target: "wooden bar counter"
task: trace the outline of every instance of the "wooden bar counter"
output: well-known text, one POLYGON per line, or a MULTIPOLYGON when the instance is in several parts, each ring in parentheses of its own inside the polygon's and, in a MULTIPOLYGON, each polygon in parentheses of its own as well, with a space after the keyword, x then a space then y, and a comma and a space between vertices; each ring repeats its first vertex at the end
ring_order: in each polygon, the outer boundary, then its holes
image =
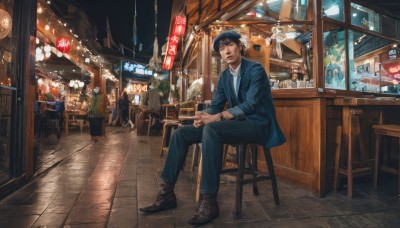
MULTIPOLYGON (((362 108, 365 115, 361 120, 361 128, 366 134, 371 135, 370 125, 377 122, 375 114, 377 110, 385 114, 385 123, 399 123, 400 121, 396 114, 400 112, 400 101, 396 100, 344 98, 338 98, 336 94, 328 91, 318 92, 317 89, 303 89, 296 92, 293 89, 289 90, 273 90, 274 102, 278 121, 287 139, 286 143, 278 147, 270 149, 274 162, 276 175, 279 179, 292 182, 301 187, 309 190, 316 195, 322 197, 329 191, 333 190, 335 159, 335 152, 336 144, 335 139, 337 126, 347 125, 343 118, 343 110, 350 106, 356 106, 362 108)), ((261 170, 266 171, 265 163, 260 161, 258 163, 261 170)), ((367 153, 372 155, 372 150, 367 153)), ((259 158, 262 159, 261 153, 259 158)))

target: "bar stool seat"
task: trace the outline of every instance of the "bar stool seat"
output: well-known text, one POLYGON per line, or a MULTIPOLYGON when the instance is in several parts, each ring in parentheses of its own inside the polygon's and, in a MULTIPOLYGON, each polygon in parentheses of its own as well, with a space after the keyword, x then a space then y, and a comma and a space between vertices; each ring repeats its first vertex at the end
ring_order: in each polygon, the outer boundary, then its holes
MULTIPOLYGON (((254 195, 259 195, 257 184, 257 182, 267 180, 271 180, 272 187, 275 204, 279 206, 279 196, 277 182, 275 175, 273 164, 272 157, 270 153, 270 148, 263 147, 265 159, 268 169, 268 175, 262 174, 257 170, 257 153, 258 144, 252 144, 248 145, 251 150, 251 161, 250 168, 245 168, 245 163, 247 147, 247 143, 241 143, 237 144, 229 144, 229 146, 235 147, 238 164, 237 168, 223 169, 220 174, 227 173, 236 173, 236 193, 234 213, 234 217, 239 217, 241 214, 243 191, 243 186, 246 184, 253 184, 253 191, 254 195), (244 178, 245 171, 253 176, 251 178, 244 178)), ((199 202, 200 196, 201 178, 202 168, 202 158, 200 158, 197 181, 196 201, 199 202)), ((225 159, 226 151, 224 147, 224 152, 223 159, 225 159)))
MULTIPOLYGON (((400 196, 400 125, 373 125, 373 129, 374 129, 376 135, 375 154, 374 176, 373 181, 374 187, 377 188, 378 176, 378 174, 380 170, 394 174, 398 175, 398 196, 400 196), (380 154, 381 144, 381 140, 383 136, 387 136, 397 138, 399 141, 399 168, 397 169, 390 167, 385 164, 380 164, 380 160, 381 152, 380 154)), ((382 153, 386 152, 387 151, 383 151, 382 153)))

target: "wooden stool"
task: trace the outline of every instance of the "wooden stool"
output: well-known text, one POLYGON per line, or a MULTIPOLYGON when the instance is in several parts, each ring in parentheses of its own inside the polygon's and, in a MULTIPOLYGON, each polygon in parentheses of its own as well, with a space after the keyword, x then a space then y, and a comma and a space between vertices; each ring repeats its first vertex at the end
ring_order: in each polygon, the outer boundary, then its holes
MULTIPOLYGON (((245 143, 239 143, 241 144, 229 145, 236 148, 236 152, 238 163, 238 167, 233 169, 225 169, 220 172, 222 173, 236 173, 236 193, 234 213, 235 217, 240 217, 242 205, 243 187, 246 184, 253 184, 253 191, 254 195, 259 195, 257 184, 257 182, 267 180, 271 180, 275 204, 279 206, 279 195, 278 190, 277 183, 274 170, 273 163, 269 148, 264 148, 264 154, 268 169, 268 175, 262 175, 258 172, 257 167, 257 150, 258 144, 253 144, 249 145, 251 149, 251 162, 250 167, 248 171, 252 174, 252 178, 245 179, 244 176, 245 171, 246 145, 245 143)), ((202 169, 201 170, 202 163, 202 159, 200 159, 197 181, 196 201, 198 202, 200 198, 201 177, 202 169)))
POLYGON ((347 192, 348 198, 352 199, 353 187, 353 178, 368 175, 372 175, 372 169, 370 164, 370 161, 367 156, 365 145, 360 133, 360 126, 359 117, 358 115, 362 113, 355 113, 355 115, 351 117, 353 124, 349 133, 352 138, 352 142, 351 149, 347 154, 343 153, 347 147, 349 143, 347 139, 344 143, 346 145, 342 145, 343 140, 342 131, 342 126, 337 126, 336 137, 336 144, 335 167, 335 174, 334 186, 335 190, 339 190, 340 180, 343 176, 347 176, 347 192), (356 156, 354 152, 355 148, 354 148, 356 140, 358 143, 361 154, 360 155, 360 159, 356 159, 356 156), (364 163, 368 163, 367 165, 364 163))
POLYGON ((375 153, 374 177, 373 180, 374 187, 377 188, 378 175, 379 171, 380 170, 394 174, 398 175, 398 196, 400 196, 400 151, 399 154, 399 168, 395 169, 384 164, 383 163, 380 167, 379 161, 380 157, 380 149, 381 145, 380 144, 382 136, 388 136, 397 138, 399 141, 399 152, 400 150, 400 125, 374 125, 373 128, 375 131, 376 136, 375 153))

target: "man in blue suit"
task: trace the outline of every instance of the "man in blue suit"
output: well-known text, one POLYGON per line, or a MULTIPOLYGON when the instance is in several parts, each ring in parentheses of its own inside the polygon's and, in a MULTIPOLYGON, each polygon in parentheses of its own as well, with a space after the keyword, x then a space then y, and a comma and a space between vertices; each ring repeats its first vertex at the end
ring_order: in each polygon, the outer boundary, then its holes
POLYGON ((218 35, 213 41, 213 49, 220 54, 223 60, 228 64, 228 68, 222 72, 211 104, 207 109, 196 113, 197 117, 193 125, 186 126, 178 129, 172 136, 164 168, 161 177, 162 181, 156 201, 152 204, 139 210, 144 212, 151 213, 176 207, 176 197, 174 193, 174 186, 177 180, 180 170, 186 158, 189 145, 202 142, 202 161, 201 198, 195 214, 188 222, 193 225, 199 225, 207 223, 219 215, 219 210, 217 199, 220 178, 221 164, 221 152, 224 144, 233 144, 239 142, 258 143, 270 148, 285 143, 285 138, 277 123, 270 85, 266 72, 261 64, 250 61, 243 57, 243 46, 240 40, 241 35, 234 31, 225 31, 218 35), (224 109, 227 102, 230 108, 224 109))

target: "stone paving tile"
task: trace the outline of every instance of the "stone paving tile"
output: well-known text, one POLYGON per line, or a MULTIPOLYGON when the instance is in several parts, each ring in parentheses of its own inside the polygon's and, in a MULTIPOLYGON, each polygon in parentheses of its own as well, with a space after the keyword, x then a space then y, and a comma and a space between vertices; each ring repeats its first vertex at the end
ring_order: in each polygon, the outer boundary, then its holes
POLYGON ((137 207, 125 207, 123 208, 113 208, 111 211, 110 217, 108 221, 107 227, 110 228, 133 228, 138 227, 137 207))
MULTIPOLYGON (((196 210, 195 200, 197 169, 191 170, 191 151, 188 155, 186 166, 181 172, 175 188, 178 207, 155 214, 143 214, 137 209, 152 203, 156 196, 158 189, 159 178, 166 155, 160 158, 159 153, 161 136, 136 136, 136 132, 118 128, 107 128, 107 135, 94 142, 90 140, 89 134, 72 131, 70 135, 63 135, 59 146, 54 142, 49 142, 49 151, 42 159, 41 169, 48 164, 51 169, 43 169, 32 182, 0 201, 0 227, 119 227, 192 227, 186 222, 196 210), (55 166, 49 164, 59 159, 64 160, 55 166), (88 140, 84 143, 76 143, 77 139, 88 140)), ((297 187, 278 178, 278 186, 280 197, 280 206, 275 205, 270 182, 258 183, 259 195, 254 196, 251 185, 244 185, 242 215, 238 218, 234 218, 233 211, 235 196, 235 177, 226 174, 221 176, 221 183, 218 198, 220 209, 220 216, 205 227, 400 227, 400 197, 397 197, 397 176, 382 177, 378 190, 373 189, 370 180, 355 182, 354 197, 351 201, 347 198, 345 187, 337 192, 330 192, 323 198, 317 197, 307 190, 297 187)))
POLYGON ((39 217, 33 225, 32 227, 62 227, 66 218, 67 218, 68 214, 66 212, 65 214, 59 213, 44 213, 39 217))

